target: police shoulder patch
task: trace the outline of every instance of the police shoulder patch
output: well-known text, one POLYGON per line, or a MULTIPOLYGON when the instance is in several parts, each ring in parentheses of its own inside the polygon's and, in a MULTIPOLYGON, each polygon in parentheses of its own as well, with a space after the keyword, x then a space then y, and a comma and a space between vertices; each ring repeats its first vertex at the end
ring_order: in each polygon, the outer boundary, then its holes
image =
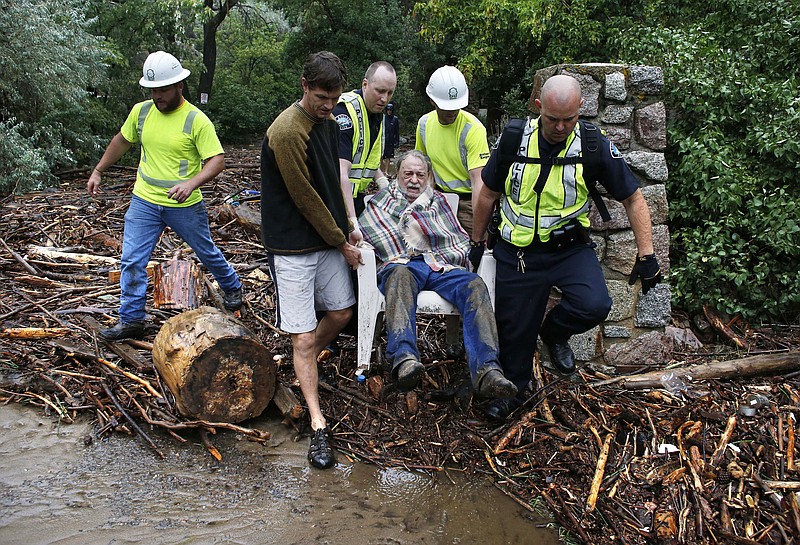
POLYGON ((614 143, 609 141, 611 157, 615 159, 621 159, 624 157, 621 153, 617 148, 614 143))
POLYGON ((337 115, 335 119, 339 126, 341 130, 347 130, 353 128, 352 120, 348 114, 343 113, 338 115, 337 115))

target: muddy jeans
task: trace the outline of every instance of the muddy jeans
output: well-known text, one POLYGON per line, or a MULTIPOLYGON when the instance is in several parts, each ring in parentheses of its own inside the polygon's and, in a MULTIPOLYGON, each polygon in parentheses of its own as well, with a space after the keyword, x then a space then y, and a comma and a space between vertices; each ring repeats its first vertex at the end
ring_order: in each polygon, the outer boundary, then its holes
POLYGON ((402 362, 411 359, 419 360, 416 325, 417 295, 422 290, 434 291, 443 298, 457 307, 462 317, 463 333, 467 362, 474 384, 478 384, 485 373, 492 369, 499 369, 497 328, 488 291, 482 279, 475 274, 462 269, 456 269, 443 273, 432 270, 421 257, 412 259, 408 264, 388 264, 378 275, 378 286, 386 300, 385 319, 388 339, 386 356, 393 366, 393 374, 402 362))

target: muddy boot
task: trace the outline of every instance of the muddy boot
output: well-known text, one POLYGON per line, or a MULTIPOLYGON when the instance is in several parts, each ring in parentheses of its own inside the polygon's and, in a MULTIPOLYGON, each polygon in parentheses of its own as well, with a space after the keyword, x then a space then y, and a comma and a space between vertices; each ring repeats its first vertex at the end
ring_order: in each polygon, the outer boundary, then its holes
POLYGON ((413 359, 409 359, 402 362, 397 369, 397 379, 399 387, 405 390, 410 390, 416 387, 419 383, 425 371, 424 366, 419 362, 413 359))
POLYGON ((517 387, 511 381, 507 380, 499 369, 492 369, 483 375, 480 380, 475 389, 476 394, 481 397, 494 398, 511 398, 517 394, 517 387))

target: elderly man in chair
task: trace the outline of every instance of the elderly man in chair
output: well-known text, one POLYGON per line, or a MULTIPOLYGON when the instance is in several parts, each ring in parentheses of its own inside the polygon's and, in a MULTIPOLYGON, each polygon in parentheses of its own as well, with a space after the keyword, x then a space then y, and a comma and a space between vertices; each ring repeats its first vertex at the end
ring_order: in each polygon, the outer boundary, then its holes
POLYGON ((378 192, 367 202, 365 210, 359 219, 364 240, 373 246, 378 260, 378 288, 385 295, 386 307, 385 317, 388 340, 386 355, 392 366, 392 374, 402 389, 412 389, 418 385, 426 370, 419 360, 416 325, 417 296, 421 290, 432 290, 457 307, 462 317, 464 342, 474 390, 478 396, 494 398, 514 395, 517 389, 503 374, 498 358, 498 341, 496 325, 489 293, 482 279, 468 270, 469 237, 460 225, 443 195, 434 189, 431 162, 422 152, 414 150, 404 154, 398 159, 397 180, 378 192))

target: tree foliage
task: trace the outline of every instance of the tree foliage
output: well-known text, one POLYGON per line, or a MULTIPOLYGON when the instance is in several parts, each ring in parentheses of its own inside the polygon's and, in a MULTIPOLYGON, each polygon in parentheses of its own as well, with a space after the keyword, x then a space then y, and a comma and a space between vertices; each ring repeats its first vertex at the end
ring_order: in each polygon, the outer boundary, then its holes
POLYGON ((794 0, 711 0, 700 6, 685 6, 677 14, 669 9, 674 3, 653 4, 654 11, 663 15, 646 26, 642 25, 619 37, 621 49, 630 61, 663 65, 665 72, 668 108, 670 112, 668 160, 671 172, 668 187, 673 244, 671 249, 673 293, 677 304, 694 312, 706 303, 732 314, 739 313, 750 319, 797 321, 800 317, 800 275, 796 272, 800 254, 800 189, 796 179, 800 168, 800 81, 797 70, 800 41, 800 9, 794 0))
POLYGON ((96 147, 97 139, 83 120, 93 114, 88 107, 89 90, 103 82, 106 56, 99 40, 88 32, 83 3, 76 0, 17 0, 0 2, 0 75, 0 192, 23 191, 43 186, 53 179, 53 170, 85 161, 96 147))

